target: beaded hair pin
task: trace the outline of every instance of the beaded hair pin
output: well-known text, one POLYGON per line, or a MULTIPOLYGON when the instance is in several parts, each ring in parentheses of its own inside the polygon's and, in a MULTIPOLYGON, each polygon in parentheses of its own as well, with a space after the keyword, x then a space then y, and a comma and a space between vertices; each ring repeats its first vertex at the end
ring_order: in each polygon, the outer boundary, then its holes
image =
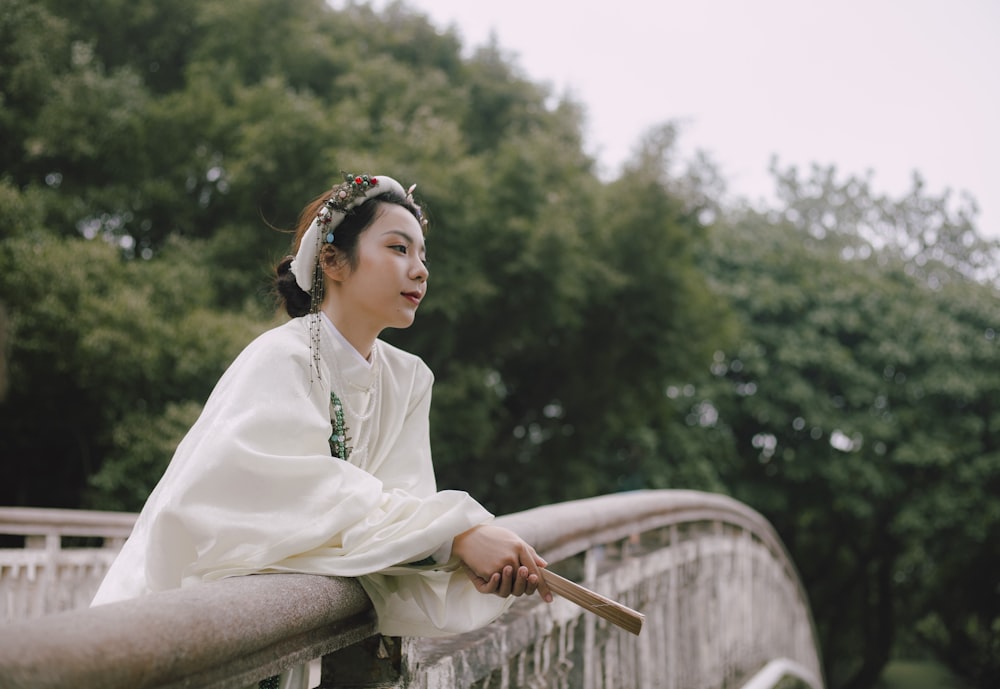
POLYGON ((358 175, 344 173, 344 182, 332 188, 330 196, 320 207, 314 219, 302 237, 291 265, 291 270, 300 288, 307 293, 313 293, 320 250, 323 244, 333 244, 335 237, 335 229, 352 210, 369 199, 387 192, 392 192, 404 197, 412 207, 422 227, 426 228, 426 221, 419 207, 415 202, 412 195, 415 185, 406 190, 395 180, 388 176, 358 175))
POLYGON ((335 235, 330 225, 335 213, 346 214, 353 206, 358 199, 366 198, 368 191, 380 184, 378 178, 374 176, 364 175, 355 176, 344 172, 345 181, 334 189, 330 197, 326 200, 317 213, 317 220, 325 229, 324 239, 327 244, 333 243, 335 235))
MULTIPOLYGON (((321 224, 325 230, 323 237, 326 244, 333 244, 336 235, 330 225, 335 213, 346 215, 355 205, 356 200, 368 198, 369 191, 379 185, 379 179, 375 176, 365 175, 358 175, 342 172, 345 181, 333 189, 330 197, 326 200, 317 213, 317 222, 321 224)), ((413 192, 417 185, 412 183, 405 193, 405 199, 413 208, 422 227, 426 227, 426 220, 419 205, 414 201, 413 192)))

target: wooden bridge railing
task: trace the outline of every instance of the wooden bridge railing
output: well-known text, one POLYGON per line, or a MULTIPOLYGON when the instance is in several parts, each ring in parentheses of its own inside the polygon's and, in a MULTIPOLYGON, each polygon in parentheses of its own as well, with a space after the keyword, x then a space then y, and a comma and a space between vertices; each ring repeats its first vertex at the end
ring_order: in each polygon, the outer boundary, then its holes
POLYGON ((248 686, 287 667, 322 656, 322 687, 383 687, 437 689, 544 686, 569 689, 659 687, 678 689, 791 686, 822 688, 822 676, 808 603, 793 565, 771 526, 755 510, 723 496, 689 491, 642 491, 549 505, 498 519, 533 543, 555 570, 645 613, 647 622, 641 636, 633 637, 561 599, 548 606, 535 599, 520 599, 501 620, 478 632, 441 640, 387 639, 377 637, 369 601, 354 580, 289 574, 239 577, 110 605, 0 623, 0 687, 41 689, 72 686, 81 689, 212 687, 218 689, 248 686))

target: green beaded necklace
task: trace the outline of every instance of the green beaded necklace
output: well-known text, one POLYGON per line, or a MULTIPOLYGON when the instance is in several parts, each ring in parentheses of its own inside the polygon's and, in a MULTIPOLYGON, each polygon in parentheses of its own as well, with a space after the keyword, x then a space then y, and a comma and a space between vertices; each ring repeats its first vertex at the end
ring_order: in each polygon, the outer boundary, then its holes
POLYGON ((347 444, 351 439, 347 434, 348 430, 345 423, 343 405, 337 394, 331 391, 330 398, 333 409, 333 418, 331 419, 332 431, 329 441, 332 456, 345 460, 349 458, 352 448, 347 444))

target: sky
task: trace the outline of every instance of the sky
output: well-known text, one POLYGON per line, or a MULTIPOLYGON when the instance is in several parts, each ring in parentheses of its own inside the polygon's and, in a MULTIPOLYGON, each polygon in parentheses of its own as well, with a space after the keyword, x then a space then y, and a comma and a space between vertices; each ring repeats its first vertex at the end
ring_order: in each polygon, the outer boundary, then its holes
POLYGON ((634 0, 626 2, 579 0, 404 0, 408 6, 428 16, 439 29, 455 28, 469 53, 494 35, 502 52, 528 78, 582 103, 586 112, 585 147, 598 160, 601 176, 612 179, 646 130, 670 121, 680 126, 679 154, 687 158, 697 150, 706 151, 719 167, 731 193, 755 201, 773 196, 770 160, 807 172, 813 163, 835 166, 840 176, 871 174, 875 191, 899 196, 909 189, 914 171, 922 175, 929 193, 972 194, 981 209, 976 224, 982 235, 1000 237, 1000 0, 634 0))

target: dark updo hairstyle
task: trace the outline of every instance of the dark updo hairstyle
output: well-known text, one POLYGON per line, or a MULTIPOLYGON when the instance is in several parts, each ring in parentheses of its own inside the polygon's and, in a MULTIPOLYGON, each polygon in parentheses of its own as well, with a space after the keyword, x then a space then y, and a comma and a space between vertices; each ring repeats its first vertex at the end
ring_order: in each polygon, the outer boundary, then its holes
MULTIPOLYGON (((358 241, 361 235, 375 220, 384 204, 393 204, 403 207, 417 219, 426 235, 426 225, 421 208, 409 198, 391 190, 370 198, 352 209, 334 229, 335 240, 332 244, 323 243, 319 256, 319 262, 330 262, 342 257, 346 259, 352 270, 358 266, 358 241), (336 247, 338 252, 331 251, 331 247, 336 247)), ((279 302, 292 318, 308 315, 322 300, 322 295, 311 295, 300 288, 290 267, 303 236, 308 229, 321 207, 330 198, 334 188, 317 197, 304 208, 299 217, 292 246, 294 254, 285 257, 276 265, 275 286, 279 302)))

